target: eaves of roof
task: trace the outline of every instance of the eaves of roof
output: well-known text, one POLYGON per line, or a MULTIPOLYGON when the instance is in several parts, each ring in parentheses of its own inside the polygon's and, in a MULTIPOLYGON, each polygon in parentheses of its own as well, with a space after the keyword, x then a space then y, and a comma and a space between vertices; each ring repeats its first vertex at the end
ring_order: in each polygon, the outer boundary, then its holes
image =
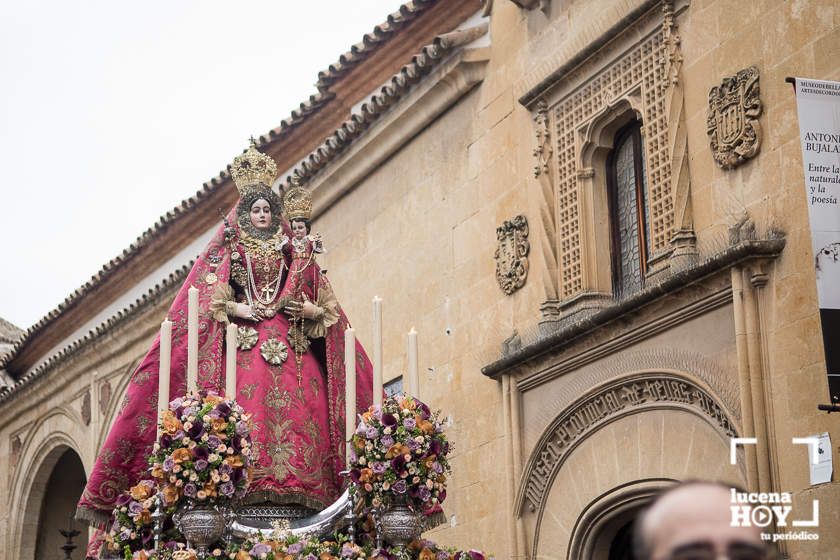
MULTIPOLYGON (((326 164, 323 148, 326 143, 337 149, 334 137, 343 136, 341 141, 344 146, 362 132, 364 127, 348 124, 359 117, 349 110, 396 69, 412 54, 420 50, 378 95, 382 99, 369 101, 363 111, 365 128, 394 96, 427 73, 424 69, 438 61, 450 46, 444 36, 479 9, 472 1, 446 2, 438 0, 415 0, 404 5, 326 70, 319 74, 318 92, 306 101, 276 128, 259 137, 258 146, 277 160, 279 169, 289 169, 303 159, 310 160, 317 151, 321 167, 326 164), (401 40, 390 49, 381 48, 398 35, 401 40)), ((132 286, 145 272, 173 256, 179 248, 218 222, 218 210, 231 207, 236 202, 236 191, 231 182, 228 167, 203 185, 195 194, 164 215, 118 256, 112 259, 60 304, 23 332, 8 354, 0 360, 0 366, 17 379, 33 366, 72 329, 97 313, 132 286), (96 298, 85 297, 96 292, 96 298)))

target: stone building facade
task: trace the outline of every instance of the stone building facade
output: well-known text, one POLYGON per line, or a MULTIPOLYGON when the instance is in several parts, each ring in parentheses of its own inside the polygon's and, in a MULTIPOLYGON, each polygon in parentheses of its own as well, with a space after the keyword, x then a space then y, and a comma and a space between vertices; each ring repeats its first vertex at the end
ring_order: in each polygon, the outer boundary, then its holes
MULTIPOLYGON (((318 92, 258 142, 287 171, 304 175, 314 196, 314 229, 322 232, 329 249, 324 265, 348 315, 365 343, 372 296, 384 297, 384 372, 388 380, 406 371, 405 334, 413 325, 420 332, 420 397, 447 414, 455 450, 447 511, 450 522, 430 535, 442 543, 486 548, 501 557, 623 559, 632 518, 659 488, 687 478, 717 478, 756 490, 791 492, 797 512, 820 500, 820 540, 788 543, 783 550, 793 558, 829 558, 840 545, 836 527, 840 493, 837 483, 810 486, 807 450, 790 440, 825 432, 840 441, 838 421, 815 408, 828 400, 794 98, 787 75, 840 81, 840 11, 831 0, 559 0, 413 1, 318 76, 318 92), (730 465, 730 437, 757 437, 730 465)), ((88 473, 132 370, 145 352, 185 272, 217 221, 216 207, 233 205, 236 191, 225 171, 160 221, 15 343, 1 368, 16 384, 0 393, 0 549, 9 558, 42 558, 52 544, 40 536, 57 522, 44 504, 69 504, 81 484, 67 465, 76 460, 88 473)))

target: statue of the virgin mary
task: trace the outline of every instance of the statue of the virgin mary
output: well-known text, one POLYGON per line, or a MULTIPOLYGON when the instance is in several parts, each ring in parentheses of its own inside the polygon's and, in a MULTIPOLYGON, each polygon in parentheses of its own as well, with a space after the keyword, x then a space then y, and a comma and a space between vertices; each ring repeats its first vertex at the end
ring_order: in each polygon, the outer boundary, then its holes
MULTIPOLYGON (((284 212, 283 199, 270 188, 277 174, 274 160, 258 151, 252 141, 250 149, 235 159, 230 172, 241 197, 197 260, 167 314, 172 323, 171 395, 177 396, 186 392, 188 287, 195 286, 199 291, 199 388, 224 392, 224 333, 226 322, 238 324, 237 375, 236 399, 253 418, 255 429, 253 439, 258 455, 254 463, 250 490, 243 503, 269 503, 319 510, 331 504, 341 493, 340 471, 344 468, 345 354, 343 332, 349 325, 328 281, 312 261, 307 277, 317 283, 313 298, 295 296, 296 291, 284 290, 292 255, 284 248, 292 236, 287 219, 308 219, 312 203, 304 187, 292 187, 285 198, 289 206, 284 212)), ((107 522, 119 494, 144 477, 155 437, 159 358, 159 338, 132 375, 118 414, 103 445, 78 506, 77 516, 101 527, 107 522)), ((355 351, 357 375, 357 410, 365 410, 372 401, 371 364, 358 342, 355 351)))

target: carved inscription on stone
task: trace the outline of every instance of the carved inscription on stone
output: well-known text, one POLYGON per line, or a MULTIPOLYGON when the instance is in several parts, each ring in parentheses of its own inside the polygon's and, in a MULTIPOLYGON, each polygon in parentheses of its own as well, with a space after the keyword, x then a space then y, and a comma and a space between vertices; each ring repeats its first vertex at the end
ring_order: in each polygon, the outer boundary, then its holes
POLYGON ((758 119, 762 111, 762 105, 759 95, 759 70, 753 66, 740 71, 733 76, 724 78, 719 86, 710 89, 707 119, 707 131, 713 156, 718 165, 724 169, 731 169, 753 157, 758 153, 761 143, 761 128, 758 119))
POLYGON ((523 286, 527 277, 529 265, 527 258, 530 250, 528 223, 524 215, 519 215, 505 222, 497 228, 497 248, 494 256, 496 263, 496 277, 500 287, 505 294, 509 295, 523 286))
POLYGON ((538 509, 545 497, 554 473, 568 452, 572 444, 604 419, 632 408, 660 403, 671 403, 694 408, 710 419, 722 432, 731 437, 737 436, 733 425, 724 411, 709 394, 699 387, 683 379, 670 376, 652 375, 612 384, 572 406, 557 418, 537 445, 529 461, 529 467, 522 498, 532 512, 538 509))

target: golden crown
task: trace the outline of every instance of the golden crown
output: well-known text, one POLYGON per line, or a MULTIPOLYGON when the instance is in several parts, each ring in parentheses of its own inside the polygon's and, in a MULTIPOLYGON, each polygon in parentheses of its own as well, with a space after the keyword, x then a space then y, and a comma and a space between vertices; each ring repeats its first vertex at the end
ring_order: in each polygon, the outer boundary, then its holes
POLYGON ((231 175, 241 196, 259 184, 271 187, 277 175, 277 166, 272 158, 256 150, 256 142, 252 137, 249 149, 243 154, 235 158, 231 167, 231 175))
POLYGON ((288 221, 297 219, 310 220, 312 209, 312 201, 310 192, 299 184, 299 177, 293 176, 290 180, 291 186, 287 191, 284 197, 284 212, 288 221))

